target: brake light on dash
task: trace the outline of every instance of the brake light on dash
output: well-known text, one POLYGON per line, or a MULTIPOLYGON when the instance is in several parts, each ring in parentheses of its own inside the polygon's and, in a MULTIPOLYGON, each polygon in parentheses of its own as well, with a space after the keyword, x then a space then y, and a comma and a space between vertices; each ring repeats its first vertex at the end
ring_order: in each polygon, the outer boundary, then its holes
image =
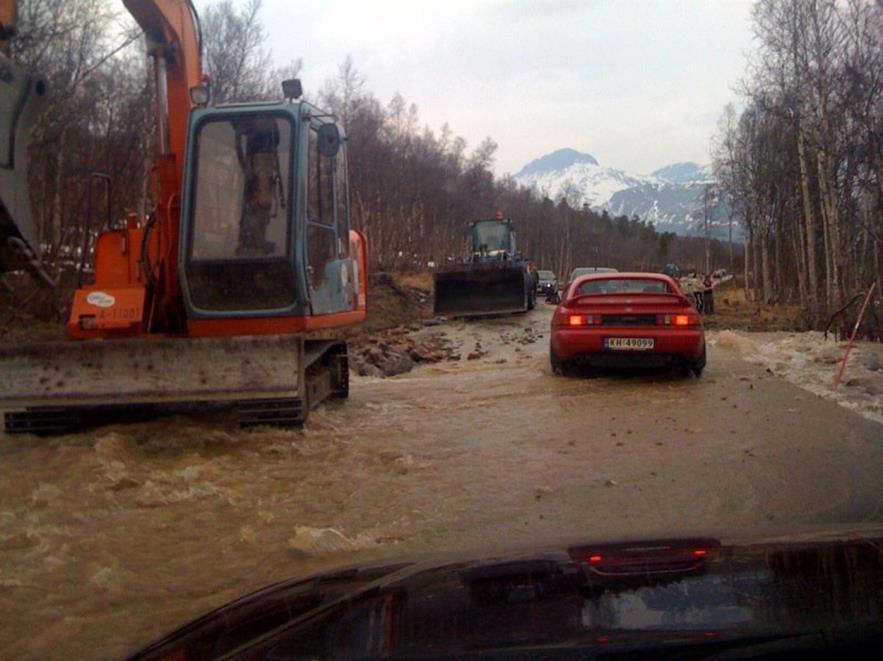
POLYGON ((602 561, 602 556, 600 555, 590 555, 589 557, 588 555, 588 560, 589 564, 591 564, 596 565, 601 563, 602 561))
POLYGON ((692 551, 692 555, 697 558, 703 558, 707 557, 708 553, 707 549, 697 548, 692 551))

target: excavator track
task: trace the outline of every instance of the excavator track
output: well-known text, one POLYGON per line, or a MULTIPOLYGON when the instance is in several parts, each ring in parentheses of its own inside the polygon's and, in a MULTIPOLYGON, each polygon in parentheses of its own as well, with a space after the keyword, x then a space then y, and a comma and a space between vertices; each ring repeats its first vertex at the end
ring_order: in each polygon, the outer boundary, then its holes
POLYGON ((166 415, 230 415, 241 428, 263 425, 290 426, 303 425, 312 409, 329 397, 346 397, 348 393, 348 372, 346 344, 335 340, 313 341, 297 335, 220 338, 155 338, 76 342, 59 342, 0 348, 0 407, 4 412, 4 428, 7 433, 58 434, 110 423, 143 421, 166 415))

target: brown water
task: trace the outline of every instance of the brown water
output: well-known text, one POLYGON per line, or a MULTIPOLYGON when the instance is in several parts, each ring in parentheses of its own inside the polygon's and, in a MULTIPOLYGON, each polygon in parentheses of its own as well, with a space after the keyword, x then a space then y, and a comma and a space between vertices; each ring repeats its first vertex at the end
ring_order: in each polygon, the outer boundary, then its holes
POLYGON ((446 549, 527 543, 561 537, 736 529, 758 523, 879 520, 883 453, 881 427, 773 377, 724 348, 712 349, 706 374, 701 380, 661 375, 586 380, 552 377, 547 364, 548 307, 524 317, 450 324, 420 332, 445 334, 462 349, 462 361, 423 367, 394 380, 353 379, 351 400, 321 407, 303 430, 232 431, 220 422, 177 418, 136 425, 110 427, 54 439, 0 436, 0 657, 104 658, 122 655, 203 611, 268 582, 365 559, 446 549), (466 361, 477 345, 484 357, 466 361))

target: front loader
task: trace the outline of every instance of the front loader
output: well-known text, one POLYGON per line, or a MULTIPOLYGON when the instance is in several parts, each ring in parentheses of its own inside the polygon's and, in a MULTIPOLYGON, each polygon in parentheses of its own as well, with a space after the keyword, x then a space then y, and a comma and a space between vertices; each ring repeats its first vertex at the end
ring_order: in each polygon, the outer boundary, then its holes
POLYGON ((67 328, 71 341, 0 347, 0 403, 7 432, 55 433, 104 422, 141 420, 161 414, 225 410, 242 425, 302 423, 315 405, 328 397, 348 395, 347 352, 338 329, 362 321, 366 313, 366 237, 350 228, 345 141, 342 129, 328 113, 302 100, 299 80, 284 81, 281 101, 215 106, 201 68, 201 39, 196 11, 188 0, 122 0, 144 32, 155 75, 157 152, 153 172, 155 208, 144 218, 133 217, 100 233, 95 246, 93 282, 76 290, 67 328))
POLYGON ((517 252, 514 226, 511 220, 502 218, 502 214, 498 214, 497 218, 474 221, 469 225, 469 240, 470 254, 462 261, 441 269, 435 275, 434 311, 436 315, 463 317, 525 312, 534 307, 536 300, 536 282, 526 260, 517 252))

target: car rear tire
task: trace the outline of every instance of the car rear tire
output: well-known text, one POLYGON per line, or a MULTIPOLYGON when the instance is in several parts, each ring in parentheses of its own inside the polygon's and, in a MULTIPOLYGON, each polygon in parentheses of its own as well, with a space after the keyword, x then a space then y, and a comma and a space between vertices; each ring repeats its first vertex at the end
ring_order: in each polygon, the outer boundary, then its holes
POLYGON ((570 362, 563 360, 550 348, 550 364, 554 375, 569 376, 572 374, 572 366, 570 362))
POLYGON ((703 347, 702 353, 699 359, 688 368, 688 372, 698 378, 702 376, 706 363, 706 349, 703 347))

